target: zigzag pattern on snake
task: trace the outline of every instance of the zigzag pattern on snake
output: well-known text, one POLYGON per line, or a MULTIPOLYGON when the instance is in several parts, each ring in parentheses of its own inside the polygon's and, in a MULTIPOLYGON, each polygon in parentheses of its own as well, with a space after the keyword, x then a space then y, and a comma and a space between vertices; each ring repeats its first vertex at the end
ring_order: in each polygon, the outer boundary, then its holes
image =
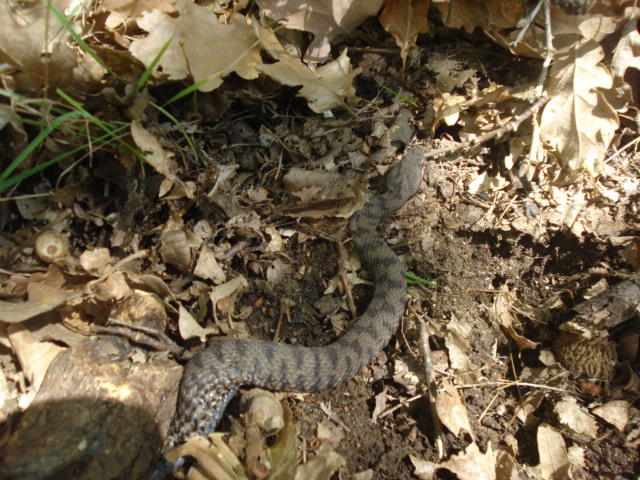
POLYGON ((348 332, 332 344, 321 347, 308 347, 294 346, 255 339, 233 339, 214 343, 194 356, 186 365, 180 386, 177 408, 165 445, 166 450, 195 436, 205 436, 214 431, 228 403, 241 386, 251 385, 278 391, 313 391, 335 386, 350 379, 367 365, 388 342, 399 324, 406 300, 406 284, 402 263, 376 230, 378 224, 401 207, 417 190, 421 182, 424 147, 416 146, 408 150, 401 162, 391 168, 386 176, 387 192, 374 197, 350 218, 349 227, 355 236, 354 240, 364 264, 371 274, 375 285, 372 300, 363 314, 348 332))

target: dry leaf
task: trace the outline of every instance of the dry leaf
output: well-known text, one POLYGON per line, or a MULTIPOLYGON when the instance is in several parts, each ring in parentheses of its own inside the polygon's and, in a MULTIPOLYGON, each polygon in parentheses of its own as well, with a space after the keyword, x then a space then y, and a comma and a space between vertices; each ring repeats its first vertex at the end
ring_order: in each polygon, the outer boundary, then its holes
POLYGON ((466 408, 456 389, 448 379, 444 379, 442 383, 443 389, 438 391, 438 394, 435 400, 436 410, 443 425, 453 433, 457 438, 460 434, 461 430, 466 430, 473 438, 473 432, 468 417, 466 408))
POLYGON ((629 402, 622 400, 613 400, 591 410, 593 414, 601 418, 610 424, 616 427, 619 431, 623 432, 625 429, 629 421, 629 412, 630 406, 629 402))
POLYGON ((506 332, 517 344, 520 349, 536 349, 540 342, 535 342, 528 339, 516 331, 516 328, 521 331, 521 324, 516 315, 518 313, 524 313, 527 317, 532 318, 533 314, 532 309, 526 305, 523 305, 517 298, 513 292, 510 292, 507 286, 503 285, 494 301, 493 308, 493 314, 496 320, 506 332))
POLYGON ((343 429, 336 425, 328 419, 325 419, 317 425, 317 438, 322 441, 323 440, 327 441, 336 448, 343 439, 344 439, 345 435, 343 429))
POLYGON ((314 170, 306 170, 298 168, 292 168, 283 178, 284 187, 290 195, 297 197, 301 200, 296 206, 283 209, 287 215, 295 217, 318 218, 329 216, 344 218, 350 217, 353 212, 361 208, 364 202, 364 195, 363 186, 360 182, 347 180, 344 175, 334 172, 314 170))
POLYGON ((0 301, 0 321, 8 323, 13 323, 22 322, 36 316, 50 311, 64 303, 77 297, 83 294, 82 288, 72 289, 67 289, 61 288, 66 285, 64 277, 58 266, 53 263, 45 274, 36 274, 31 276, 26 287, 28 300, 23 302, 15 303, 0 301))
POLYGON ((570 464, 566 449, 566 445, 561 434, 550 425, 543 423, 538 427, 537 434, 537 440, 540 462, 537 468, 541 478, 550 478, 559 479, 572 478, 570 474, 570 464))
POLYGON ((145 12, 151 11, 155 9, 167 13, 174 14, 176 11, 176 6, 169 0, 137 0, 133 2, 130 0, 105 0, 100 5, 102 11, 111 12, 105 22, 107 27, 113 30, 118 28, 130 21, 138 18, 145 12))
POLYGON ((225 443, 221 440, 222 434, 213 433, 209 437, 211 443, 206 439, 202 437, 194 437, 184 444, 167 452, 166 459, 170 462, 176 461, 182 457, 187 456, 193 457, 197 460, 197 464, 190 468, 188 475, 188 479, 202 479, 244 480, 248 478, 241 463, 225 443))
POLYGON ((226 275, 218 263, 213 251, 207 247, 203 247, 196 263, 193 274, 201 278, 213 280, 214 283, 219 285, 226 280, 226 275))
POLYGON ((271 18, 281 21, 289 28, 311 32, 314 38, 304 57, 305 61, 316 62, 323 62, 328 59, 330 52, 330 42, 340 39, 357 27, 369 17, 377 15, 383 0, 308 0, 303 3, 277 0, 258 0, 257 2, 261 10, 271 18))
POLYGON ((179 315, 178 326, 181 337, 185 340, 192 338, 197 337, 204 343, 208 336, 219 334, 220 332, 219 328, 214 325, 210 325, 206 327, 202 327, 187 310, 181 304, 179 307, 179 315))
POLYGON ((213 288, 210 294, 210 296, 213 306, 213 310, 215 322, 218 323, 217 314, 217 310, 231 318, 233 314, 235 299, 241 293, 248 287, 248 283, 242 275, 241 275, 223 284, 213 288))
POLYGON ((306 464, 299 466, 296 472, 295 480, 306 480, 310 479, 319 480, 330 480, 335 472, 346 463, 346 459, 341 455, 334 451, 329 444, 326 443, 321 445, 315 457, 309 460, 306 464))
POLYGON ((192 76, 195 83, 203 82, 198 89, 207 93, 222 85, 222 78, 233 72, 246 79, 257 78, 256 64, 261 63, 258 41, 251 27, 247 25, 245 18, 238 14, 231 14, 223 25, 208 7, 197 5, 189 0, 175 0, 174 4, 179 13, 177 17, 169 15, 158 9, 143 13, 138 20, 138 25, 149 33, 147 37, 133 40, 130 46, 131 53, 148 67, 170 39, 171 42, 158 63, 162 73, 154 72, 178 81, 192 76))
POLYGON ((558 418, 559 422, 571 431, 578 434, 585 435, 593 439, 597 436, 597 424, 594 418, 586 412, 586 410, 578 404, 574 397, 564 396, 562 400, 558 401, 554 406, 554 410, 558 418))
POLYGON ((378 19, 387 32, 394 36, 397 44, 401 49, 401 56, 404 68, 410 47, 415 44, 418 34, 425 33, 429 30, 429 24, 427 18, 427 14, 430 3, 430 0, 387 0, 383 11, 378 19))
POLYGON ((344 98, 351 98, 355 96, 355 90, 352 84, 354 77, 361 72, 361 68, 352 69, 345 49, 337 59, 321 67, 313 72, 298 59, 292 56, 286 51, 272 31, 256 25, 262 44, 268 52, 277 62, 269 64, 259 64, 257 68, 285 86, 303 86, 297 95, 308 100, 310 109, 319 114, 332 109, 345 107, 344 98))
POLYGON ((51 363, 58 354, 66 349, 49 342, 39 342, 35 340, 30 331, 20 324, 16 323, 8 326, 8 335, 13 349, 19 361, 25 376, 32 386, 34 391, 37 392, 44 378, 48 368, 51 363))
POLYGON ((105 248, 98 248, 96 249, 86 250, 80 255, 79 260, 80 264, 86 272, 100 275, 104 273, 104 269, 114 261, 110 254, 109 249, 105 248))
POLYGON ((191 249, 188 242, 186 234, 184 230, 170 230, 162 233, 160 240, 160 247, 159 251, 164 262, 174 266, 183 272, 187 272, 191 261, 191 249))
POLYGON ((24 4, 23 8, 19 8, 21 4, 5 1, 0 1, 0 63, 6 63, 17 68, 20 72, 14 75, 15 84, 21 92, 32 91, 40 93, 44 83, 53 92, 57 86, 69 87, 76 65, 76 54, 68 42, 70 37, 67 31, 61 27, 53 15, 45 5, 35 8, 30 3, 24 4))
POLYGON ((604 155, 619 124, 617 114, 608 101, 607 94, 600 89, 610 89, 613 84, 612 75, 601 62, 604 55, 602 47, 594 41, 586 41, 558 52, 551 68, 546 86, 550 99, 542 113, 540 121, 540 137, 557 156, 561 165, 571 173, 575 173, 584 168, 593 175, 602 172, 604 155))
POLYGON ((451 471, 461 480, 495 480, 497 467, 496 460, 496 455, 493 451, 490 441, 487 446, 487 452, 483 454, 479 449, 476 443, 472 443, 468 445, 464 452, 457 455, 453 455, 450 459, 439 464, 417 458, 412 455, 409 456, 415 468, 414 472, 418 478, 425 480, 432 480, 437 470, 443 468, 451 471))

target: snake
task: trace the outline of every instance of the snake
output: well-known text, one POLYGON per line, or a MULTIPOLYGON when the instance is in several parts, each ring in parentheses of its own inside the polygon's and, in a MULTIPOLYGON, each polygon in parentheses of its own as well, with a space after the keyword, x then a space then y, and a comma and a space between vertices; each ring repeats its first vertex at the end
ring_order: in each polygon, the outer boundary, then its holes
POLYGON ((349 380, 371 362, 386 345, 399 325, 406 303, 406 281, 402 262, 377 231, 378 224, 394 213, 416 193, 421 182, 424 147, 417 144, 406 151, 401 161, 390 168, 385 176, 386 192, 373 197, 351 216, 348 224, 363 264, 373 277, 374 289, 370 303, 349 331, 331 344, 319 347, 308 347, 277 343, 253 338, 217 341, 194 355, 186 364, 179 388, 177 406, 164 446, 165 451, 196 436, 206 436, 213 432, 223 415, 227 405, 241 386, 252 386, 277 391, 311 392, 329 388, 349 380))

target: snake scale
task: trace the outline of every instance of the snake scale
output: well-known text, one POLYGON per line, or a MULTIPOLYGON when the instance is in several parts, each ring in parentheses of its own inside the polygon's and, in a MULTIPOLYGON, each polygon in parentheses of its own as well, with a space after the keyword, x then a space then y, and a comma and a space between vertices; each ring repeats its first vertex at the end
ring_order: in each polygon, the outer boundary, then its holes
POLYGON ((334 343, 321 347, 305 347, 274 343, 257 339, 234 339, 216 342, 198 353, 187 363, 180 385, 177 408, 165 445, 166 450, 195 436, 205 436, 214 431, 228 403, 241 386, 250 385, 278 391, 313 391, 331 387, 348 380, 370 363, 380 350, 385 347, 398 325, 405 306, 406 286, 402 263, 376 230, 378 224, 400 208, 417 190, 421 182, 424 147, 416 146, 409 149, 399 163, 391 168, 386 176, 386 193, 374 197, 350 218, 349 227, 364 264, 373 276, 375 287, 372 299, 366 310, 351 329, 334 343))

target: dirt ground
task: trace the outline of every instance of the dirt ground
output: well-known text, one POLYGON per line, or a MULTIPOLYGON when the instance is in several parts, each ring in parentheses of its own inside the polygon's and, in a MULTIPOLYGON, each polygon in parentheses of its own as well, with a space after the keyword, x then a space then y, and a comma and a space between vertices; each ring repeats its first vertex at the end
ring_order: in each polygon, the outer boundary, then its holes
MULTIPOLYGON (((477 444, 479 457, 495 451, 507 452, 518 467, 502 478, 543 478, 535 467, 543 463, 539 427, 546 424, 559 432, 571 457, 571 475, 555 478, 637 478, 640 474, 638 388, 632 384, 639 363, 621 357, 609 382, 582 379, 549 360, 561 326, 600 280, 612 285, 630 277, 633 269, 614 238, 639 236, 639 193, 620 203, 601 198, 593 181, 565 186, 568 201, 586 191, 590 207, 608 211, 608 218, 583 221, 594 229, 577 232, 530 211, 540 191, 512 182, 483 194, 470 194, 469 185, 481 172, 504 173, 502 140, 427 161, 421 190, 380 229, 411 273, 434 284, 411 285, 402 326, 373 364, 344 385, 328 391, 292 394, 284 400, 293 413, 298 463, 305 463, 329 445, 342 459, 331 479, 416 479, 414 458, 442 464, 446 459, 471 460, 470 445, 477 444), (596 434, 570 428, 556 406, 570 397, 588 411, 613 399, 627 402, 628 419, 622 430, 590 413, 596 434), (426 325, 431 356, 430 372, 440 393, 451 396, 461 431, 452 432, 456 418, 436 421, 429 403, 419 325, 426 325), (498 320, 505 297, 516 336, 498 320), (526 229, 514 221, 525 219, 526 229)), ((229 296, 233 320, 218 310, 218 333, 245 335, 316 347, 333 342, 353 320, 344 277, 359 313, 367 306, 371 290, 350 246, 339 195, 291 212, 300 200, 282 182, 293 167, 332 172, 351 181, 365 175, 370 193, 381 187, 378 180, 411 143, 423 143, 434 149, 459 142, 457 126, 440 126, 432 133, 429 113, 430 94, 420 91, 421 81, 430 76, 429 60, 440 54, 456 61, 460 68, 473 70, 476 85, 489 81, 511 86, 535 78, 539 62, 511 57, 492 44, 446 33, 424 41, 403 75, 397 57, 359 51, 358 39, 352 40, 352 62, 364 68, 356 80, 357 94, 368 102, 356 112, 335 112, 332 119, 312 114, 291 88, 280 88, 267 95, 268 86, 231 78, 222 89, 200 98, 200 116, 191 126, 201 162, 195 163, 183 138, 161 118, 148 118, 148 126, 177 157, 180 179, 194 189, 193 201, 177 190, 161 195, 162 178, 149 170, 142 176, 138 164, 125 165, 114 157, 95 158, 92 165, 71 171, 47 208, 65 212, 70 254, 77 259, 83 251, 106 247, 116 260, 143 250, 149 253, 124 267, 130 287, 159 294, 144 275, 159 277, 166 286, 163 297, 169 336, 182 347, 201 348, 198 339, 182 340, 178 325, 180 305, 204 326, 212 319, 211 287, 241 276, 248 282, 242 292, 229 296), (192 273, 203 245, 214 252, 226 281, 213 282, 192 273), (187 233, 189 258, 184 264, 163 238, 170 224, 187 233), (411 86, 418 104, 410 105, 377 88, 379 82, 411 86), (229 103, 222 119, 206 113, 221 100, 229 103)), ((117 302, 95 299, 80 304, 79 322, 105 324, 117 302)), ((16 237, 39 225, 24 219, 11 203, 0 205, 5 230, 16 237)), ((609 169, 637 179, 640 157, 632 152, 611 161, 609 169)), ((242 437, 243 421, 235 398, 218 430, 242 437)), ((43 272, 48 268, 27 259, 24 251, 5 269, 43 272)), ((636 317, 608 331, 614 345, 638 326, 636 317)), ((468 475, 445 468, 435 471, 435 478, 473 478, 477 463, 470 463, 468 475)), ((170 112, 177 118, 193 118, 192 104, 185 100, 170 112)), ((2 362, 9 378, 17 371, 9 349, 2 345, 2 362)), ((78 285, 89 280, 68 263, 61 270, 78 285)), ((136 362, 152 362, 154 348, 136 348, 136 362)), ((232 441, 232 448, 246 467, 245 443, 232 441)), ((150 93, 158 99, 172 96, 171 87, 158 87, 150 93)), ((54 185, 57 171, 28 182, 54 185)), ((637 127, 630 123, 626 136, 637 136, 637 127)), ((165 430, 170 411, 157 421, 165 430)), ((368 42, 380 32, 371 24, 368 42)))

